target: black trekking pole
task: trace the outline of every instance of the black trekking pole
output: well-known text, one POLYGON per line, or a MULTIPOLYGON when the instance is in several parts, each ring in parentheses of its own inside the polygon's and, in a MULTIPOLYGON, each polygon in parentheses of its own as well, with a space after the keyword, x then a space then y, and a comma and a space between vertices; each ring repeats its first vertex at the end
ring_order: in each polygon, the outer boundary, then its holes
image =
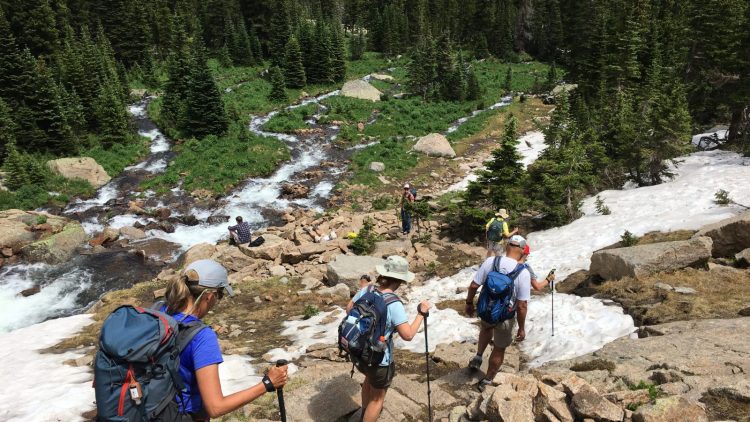
POLYGON ((431 397, 430 377, 429 366, 429 361, 430 361, 428 349, 428 327, 427 320, 430 312, 422 312, 421 305, 418 305, 418 313, 424 317, 425 346, 426 365, 427 381, 427 387, 428 409, 429 422, 432 422, 431 397))
POLYGON ((547 277, 551 290, 551 298, 552 302, 551 309, 552 329, 552 332, 551 336, 555 337, 554 336, 554 291, 555 293, 554 284, 554 280, 550 280, 554 274, 556 270, 552 269, 549 273, 547 277))
MULTIPOLYGON (((282 422, 287 422, 286 415, 285 406, 283 394, 283 387, 279 387, 277 390, 277 394, 279 406, 280 416, 282 422)), ((279 359, 276 363, 276 367, 284 366, 288 364, 287 360, 283 359, 279 359)))

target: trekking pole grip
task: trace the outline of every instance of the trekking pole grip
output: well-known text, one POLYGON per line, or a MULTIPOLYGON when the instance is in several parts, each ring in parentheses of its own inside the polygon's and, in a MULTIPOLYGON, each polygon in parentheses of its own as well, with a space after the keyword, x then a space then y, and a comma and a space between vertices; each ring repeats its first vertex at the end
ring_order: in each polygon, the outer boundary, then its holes
POLYGON ((429 316, 429 311, 422 312, 421 304, 417 304, 418 314, 422 315, 425 319, 429 316))
MULTIPOLYGON (((279 387, 276 391, 279 404, 280 417, 282 422, 287 422, 284 400, 283 391, 283 387, 279 387)), ((276 361, 276 366, 279 367, 287 365, 288 361, 284 359, 280 359, 276 361)))

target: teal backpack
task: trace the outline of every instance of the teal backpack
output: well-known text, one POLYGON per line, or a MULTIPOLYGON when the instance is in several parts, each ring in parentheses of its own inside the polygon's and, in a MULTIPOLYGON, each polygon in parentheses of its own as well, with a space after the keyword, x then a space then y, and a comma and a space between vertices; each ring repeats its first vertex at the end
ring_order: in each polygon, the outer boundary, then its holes
POLYGON ((489 241, 498 242, 503 239, 503 226, 504 220, 502 219, 494 218, 489 227, 487 236, 489 241))

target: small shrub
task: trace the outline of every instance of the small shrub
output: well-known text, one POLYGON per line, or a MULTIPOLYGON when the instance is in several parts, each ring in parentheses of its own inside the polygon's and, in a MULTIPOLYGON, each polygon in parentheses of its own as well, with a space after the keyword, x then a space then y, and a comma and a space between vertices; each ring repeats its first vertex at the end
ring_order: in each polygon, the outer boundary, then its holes
POLYGON ((723 189, 720 189, 714 194, 715 198, 714 202, 719 205, 725 206, 729 205, 733 202, 729 196, 729 192, 723 189))
POLYGON ((596 197, 595 205, 597 213, 601 214, 602 215, 610 215, 611 213, 610 209, 606 206, 603 200, 600 196, 596 197))
POLYGON ((305 320, 310 318, 319 314, 320 311, 318 307, 314 305, 306 305, 305 309, 304 310, 304 318, 305 320))
POLYGON ((426 245, 431 243, 432 237, 431 233, 429 232, 425 232, 412 237, 412 242, 415 243, 421 243, 426 245))
POLYGON ((47 221, 47 216, 45 215, 37 215, 36 220, 36 224, 38 225, 45 224, 47 221))
POLYGON ((609 372, 615 371, 615 364, 609 360, 599 359, 594 359, 589 361, 577 363, 570 367, 571 370, 577 372, 584 372, 598 370, 606 370, 609 372))
POLYGON ((433 277, 437 275, 437 263, 433 261, 429 262, 426 266, 425 273, 426 277, 433 277))
POLYGON ((636 245, 638 243, 639 237, 626 230, 621 237, 621 245, 624 247, 628 247, 636 245))
POLYGON ((392 206, 394 202, 392 197, 383 195, 373 199, 371 204, 373 209, 379 211, 385 210, 392 206))
POLYGON ((365 255, 373 251, 376 243, 378 239, 373 230, 374 224, 372 218, 366 218, 362 227, 359 231, 356 238, 352 240, 349 249, 358 255, 365 255))
POLYGON ((647 389, 650 400, 654 400, 658 397, 659 393, 658 387, 654 384, 646 382, 642 380, 638 384, 634 385, 629 385, 630 390, 638 390, 647 389))

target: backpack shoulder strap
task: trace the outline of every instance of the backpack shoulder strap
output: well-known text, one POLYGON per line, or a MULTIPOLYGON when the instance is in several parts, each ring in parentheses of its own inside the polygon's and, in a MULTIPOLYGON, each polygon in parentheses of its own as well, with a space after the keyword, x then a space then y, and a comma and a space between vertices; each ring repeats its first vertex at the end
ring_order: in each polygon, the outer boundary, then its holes
POLYGON ((511 278, 515 281, 516 278, 521 274, 523 270, 527 269, 527 265, 524 263, 519 263, 521 264, 517 264, 516 268, 510 273, 508 274, 510 278, 511 278))
POLYGON ((181 353, 198 333, 203 329, 208 327, 206 324, 199 320, 195 320, 184 324, 180 324, 180 330, 178 334, 177 345, 178 353, 181 353))
POLYGON ((499 272, 500 264, 502 258, 501 256, 497 256, 494 258, 492 270, 496 272, 499 272))
POLYGON ((162 299, 155 301, 148 309, 159 311, 160 311, 162 307, 166 305, 166 301, 162 299))
POLYGON ((393 303, 398 302, 403 303, 399 296, 398 297, 395 293, 389 292, 387 293, 383 293, 383 297, 386 307, 393 303))

